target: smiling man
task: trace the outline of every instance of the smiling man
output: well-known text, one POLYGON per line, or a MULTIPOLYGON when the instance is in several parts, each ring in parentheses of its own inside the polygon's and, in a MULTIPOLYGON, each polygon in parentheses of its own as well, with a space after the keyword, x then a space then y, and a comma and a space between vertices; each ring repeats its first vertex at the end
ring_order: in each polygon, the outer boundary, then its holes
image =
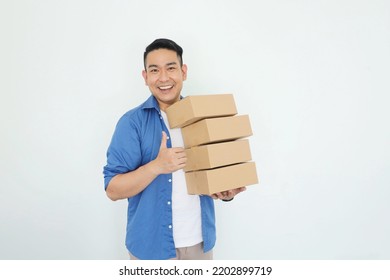
POLYGON ((165 111, 166 108, 180 99, 180 95, 183 85, 183 81, 185 81, 187 76, 187 67, 182 61, 180 54, 178 54, 173 50, 161 48, 148 52, 148 48, 145 53, 145 69, 142 73, 146 84, 149 88, 155 98, 156 98, 161 110, 165 111))
POLYGON ((144 55, 144 68, 142 75, 151 93, 150 97, 141 105, 129 111, 119 120, 107 152, 107 163, 104 169, 105 187, 107 195, 111 200, 128 199, 128 216, 126 238, 126 246, 132 259, 212 259, 212 252, 216 239, 214 204, 213 199, 231 200, 234 196, 246 188, 241 188, 211 196, 187 195, 186 184, 183 169, 187 161, 180 129, 170 129, 165 112, 167 107, 180 100, 183 83, 187 77, 187 67, 183 62, 182 56, 183 52, 182 48, 170 39, 157 39, 146 48, 144 55))

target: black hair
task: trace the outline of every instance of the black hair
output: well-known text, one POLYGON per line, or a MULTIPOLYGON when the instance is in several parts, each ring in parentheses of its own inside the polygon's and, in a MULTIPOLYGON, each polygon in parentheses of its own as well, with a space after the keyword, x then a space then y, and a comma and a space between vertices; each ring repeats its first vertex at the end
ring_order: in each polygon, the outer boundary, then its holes
POLYGON ((159 49, 166 49, 170 50, 175 51, 177 55, 180 62, 180 66, 184 65, 183 64, 182 53, 183 55, 183 50, 178 44, 173 41, 169 39, 168 39, 160 38, 162 39, 157 39, 147 46, 144 53, 144 66, 146 71, 146 58, 148 54, 152 51, 159 49))

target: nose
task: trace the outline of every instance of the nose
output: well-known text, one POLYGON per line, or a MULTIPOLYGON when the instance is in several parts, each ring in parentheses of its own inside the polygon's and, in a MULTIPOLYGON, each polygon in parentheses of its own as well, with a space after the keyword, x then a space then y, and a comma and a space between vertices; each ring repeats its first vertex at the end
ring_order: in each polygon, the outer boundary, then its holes
POLYGON ((159 80, 162 82, 164 82, 170 79, 169 78, 167 71, 163 69, 163 70, 160 71, 160 73, 159 80))

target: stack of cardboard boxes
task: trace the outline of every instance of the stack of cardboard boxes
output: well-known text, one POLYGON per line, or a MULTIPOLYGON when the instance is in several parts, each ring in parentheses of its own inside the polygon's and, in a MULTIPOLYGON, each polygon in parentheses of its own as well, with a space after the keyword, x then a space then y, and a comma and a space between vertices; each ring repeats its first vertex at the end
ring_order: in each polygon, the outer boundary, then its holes
POLYGON ((166 112, 168 117, 169 124, 171 128, 181 128, 184 145, 186 149, 187 163, 184 169, 189 194, 206 194, 208 195, 248 185, 257 184, 258 180, 255 163, 251 161, 251 154, 248 139, 241 139, 252 135, 252 132, 248 115, 237 115, 237 111, 233 95, 231 94, 219 94, 217 95, 207 95, 189 96, 179 101, 167 108, 166 112))

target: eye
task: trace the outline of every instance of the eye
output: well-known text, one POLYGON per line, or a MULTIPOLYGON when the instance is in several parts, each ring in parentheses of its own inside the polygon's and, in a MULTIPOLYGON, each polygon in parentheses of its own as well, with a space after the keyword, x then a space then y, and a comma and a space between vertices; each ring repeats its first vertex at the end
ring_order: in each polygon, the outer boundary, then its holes
POLYGON ((151 73, 158 73, 158 69, 157 68, 153 68, 148 71, 151 73))
POLYGON ((176 70, 176 67, 172 66, 170 66, 169 68, 168 66, 168 71, 172 71, 176 70))

